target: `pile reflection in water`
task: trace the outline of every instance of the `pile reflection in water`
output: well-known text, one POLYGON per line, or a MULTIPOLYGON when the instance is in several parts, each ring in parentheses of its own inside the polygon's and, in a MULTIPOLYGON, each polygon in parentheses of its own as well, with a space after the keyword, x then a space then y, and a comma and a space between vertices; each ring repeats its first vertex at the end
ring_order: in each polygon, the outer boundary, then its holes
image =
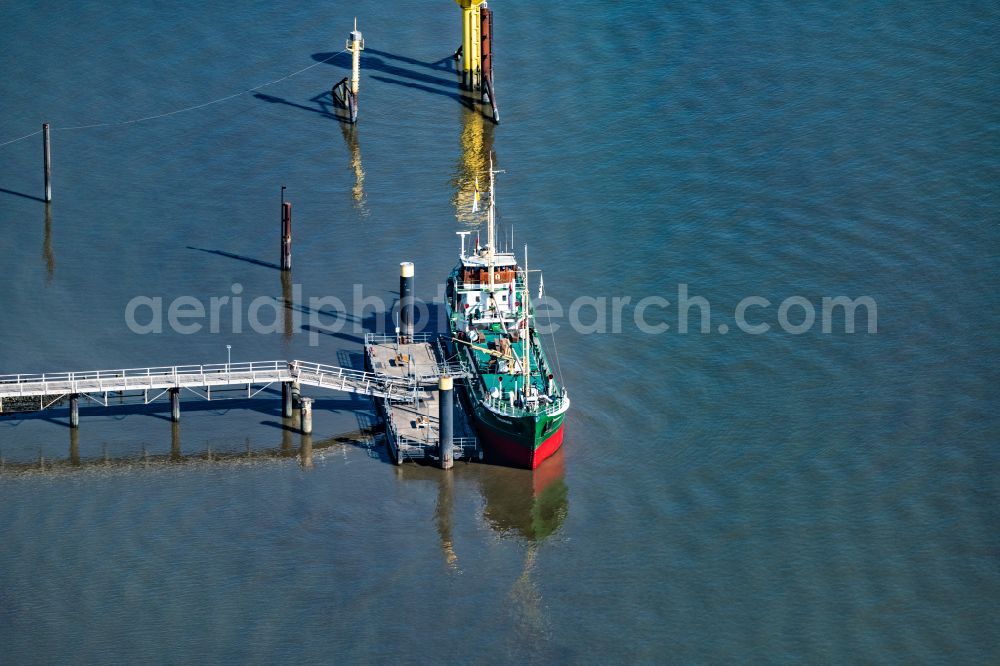
POLYGON ((477 226, 482 223, 485 209, 481 201, 478 213, 473 213, 472 209, 476 186, 476 177, 480 179, 481 193, 485 188, 488 180, 490 156, 493 150, 495 125, 484 117, 481 112, 462 106, 460 111, 462 128, 460 138, 461 151, 452 183, 455 189, 453 201, 457 220, 464 225, 477 226))

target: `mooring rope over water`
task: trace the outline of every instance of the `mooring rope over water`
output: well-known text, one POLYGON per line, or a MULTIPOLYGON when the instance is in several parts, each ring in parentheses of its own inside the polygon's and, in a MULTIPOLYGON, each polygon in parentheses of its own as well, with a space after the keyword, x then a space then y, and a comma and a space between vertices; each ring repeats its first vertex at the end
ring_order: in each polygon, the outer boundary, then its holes
MULTIPOLYGON (((65 131, 104 127, 116 127, 148 121, 202 108, 233 99, 238 97, 278 83, 300 74, 315 67, 328 62, 338 56, 349 51, 345 49, 310 65, 274 80, 255 86, 246 90, 203 103, 154 115, 129 120, 114 122, 104 122, 64 127, 52 127, 51 131, 65 131)), ((0 147, 6 146, 24 140, 41 133, 42 129, 35 132, 1 143, 0 147)))

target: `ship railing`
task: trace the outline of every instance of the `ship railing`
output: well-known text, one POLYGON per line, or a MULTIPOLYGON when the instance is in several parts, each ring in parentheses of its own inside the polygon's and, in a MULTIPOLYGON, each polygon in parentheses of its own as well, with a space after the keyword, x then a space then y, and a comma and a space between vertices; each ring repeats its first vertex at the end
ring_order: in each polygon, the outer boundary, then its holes
MULTIPOLYGON (((439 442, 431 439, 418 439, 403 435, 395 435, 395 443, 405 457, 413 459, 426 457, 430 454, 436 456, 441 453, 432 451, 439 447, 439 442)), ((453 457, 457 459, 471 459, 479 456, 479 447, 478 440, 473 437, 460 437, 452 439, 453 457)))
POLYGON ((554 415, 564 412, 568 406, 569 402, 569 398, 564 395, 553 398, 551 403, 539 409, 523 407, 517 404, 512 407, 507 397, 487 397, 487 403, 491 410, 497 413, 508 416, 543 415, 554 415))
MULTIPOLYGON (((479 291, 488 286, 488 282, 471 281, 469 282, 460 281, 456 283, 459 291, 468 290, 479 291)), ((519 273, 519 275, 515 281, 515 289, 518 294, 523 293, 525 286, 523 278, 521 278, 519 273)), ((495 286, 499 288, 507 284, 502 282, 495 282, 495 286)))

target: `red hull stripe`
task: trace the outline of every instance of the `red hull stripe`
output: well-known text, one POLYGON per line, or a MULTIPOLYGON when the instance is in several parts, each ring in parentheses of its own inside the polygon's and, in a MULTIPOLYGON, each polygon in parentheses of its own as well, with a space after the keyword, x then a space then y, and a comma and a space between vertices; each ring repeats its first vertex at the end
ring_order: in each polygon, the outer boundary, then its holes
POLYGON ((533 451, 519 443, 486 428, 482 429, 480 434, 484 441, 486 452, 492 457, 496 457, 510 465, 531 469, 535 469, 547 458, 560 448, 563 441, 563 432, 564 424, 560 424, 559 428, 546 439, 533 451))
POLYGON ((558 450, 562 444, 563 440, 563 431, 564 423, 559 426, 556 432, 553 433, 536 448, 533 454, 531 468, 536 469, 544 460, 548 458, 558 450))

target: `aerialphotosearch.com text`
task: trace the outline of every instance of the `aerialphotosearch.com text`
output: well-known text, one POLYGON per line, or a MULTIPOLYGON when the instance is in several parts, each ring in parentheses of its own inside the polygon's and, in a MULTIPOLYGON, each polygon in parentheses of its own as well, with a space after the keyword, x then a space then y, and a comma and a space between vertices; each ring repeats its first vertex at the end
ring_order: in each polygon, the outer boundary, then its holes
MULTIPOLYGON (((790 295, 777 302, 761 296, 746 296, 736 304, 728 321, 713 320, 713 312, 718 312, 705 297, 691 294, 687 283, 679 283, 674 301, 660 295, 577 296, 566 305, 561 298, 545 295, 533 299, 535 331, 540 334, 554 333, 566 325, 578 334, 620 334, 631 328, 648 335, 738 332, 754 336, 777 331, 797 336, 817 329, 823 334, 863 332, 870 335, 878 332, 878 307, 873 297, 838 295, 811 299, 800 295, 790 295)), ((354 284, 349 304, 333 295, 303 297, 301 284, 294 284, 282 296, 259 295, 249 299, 240 283, 233 283, 228 294, 205 298, 186 295, 170 298, 140 295, 128 301, 123 315, 129 331, 142 335, 170 332, 185 335, 203 332, 233 334, 252 332, 260 335, 307 333, 310 346, 318 346, 323 334, 349 333, 361 337, 365 332, 392 333, 397 299, 364 294, 364 285, 354 284)), ((415 330, 448 330, 445 289, 442 283, 432 301, 414 300, 415 330)))

